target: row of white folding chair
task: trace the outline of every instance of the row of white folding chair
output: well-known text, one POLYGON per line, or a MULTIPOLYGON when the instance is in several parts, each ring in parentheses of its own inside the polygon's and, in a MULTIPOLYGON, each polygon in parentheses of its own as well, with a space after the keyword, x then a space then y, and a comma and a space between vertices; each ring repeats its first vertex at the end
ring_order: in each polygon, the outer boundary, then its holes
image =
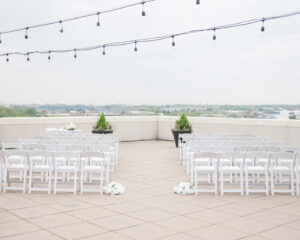
POLYGON ((117 144, 107 141, 100 144, 92 144, 88 145, 88 144, 83 145, 61 144, 46 144, 48 145, 42 144, 23 144, 21 145, 19 150, 43 151, 85 151, 102 152, 100 151, 110 152, 112 156, 111 170, 113 173, 118 165, 118 144, 117 144))
MULTIPOLYGON (((21 190, 25 193, 26 188, 27 170, 29 173, 29 194, 33 191, 48 191, 49 194, 51 190, 52 173, 54 169, 54 194, 58 191, 68 191, 76 194, 77 188, 77 177, 80 169, 82 174, 80 180, 81 193, 84 193, 84 182, 86 182, 87 174, 90 174, 90 184, 95 180, 100 180, 100 187, 95 190, 102 192, 103 188, 103 181, 109 182, 109 174, 110 157, 110 153, 92 152, 79 153, 73 152, 35 152, 15 150, 10 150, 6 151, 1 151, 2 158, 0 157, 1 163, 0 174, 1 176, 4 169, 4 193, 7 190, 21 190), (22 173, 21 176, 17 176, 20 182, 22 179, 22 187, 11 187, 9 181, 10 177, 9 174, 16 171, 22 173), (33 187, 34 173, 40 173, 41 182, 45 179, 48 185, 48 188, 33 187), (58 180, 62 179, 64 184, 66 176, 68 181, 73 178, 73 188, 57 188, 58 180), (98 177, 92 176, 97 173, 101 175, 98 177), (58 175, 62 173, 62 177, 58 175), (71 173, 74 177, 70 177, 71 173)), ((0 180, 0 187, 2 183, 0 180)))
MULTIPOLYGON (((202 152, 193 155, 192 169, 191 174, 191 181, 195 183, 197 193, 199 179, 200 180, 205 180, 210 184, 210 175, 213 174, 214 180, 214 189, 209 189, 217 194, 217 183, 215 180, 218 174, 220 175, 220 184, 221 196, 226 192, 239 192, 243 195, 244 175, 245 175, 246 192, 247 196, 251 192, 264 192, 267 196, 269 193, 269 174, 270 176, 271 192, 273 196, 275 192, 288 192, 294 195, 294 174, 296 174, 296 185, 297 195, 299 195, 299 177, 300 173, 299 162, 299 157, 297 153, 285 152, 272 153, 268 152, 236 152, 222 153, 202 152), (288 176, 288 189, 280 189, 274 188, 277 182, 275 178, 279 173, 288 176), (257 175, 258 181, 256 182, 252 181, 253 184, 260 184, 260 178, 262 174, 264 177, 264 189, 250 189, 249 186, 250 183, 248 174, 257 175), (232 184, 232 176, 234 173, 236 182, 239 182, 240 188, 228 189, 224 188, 224 174, 229 174, 229 180, 232 184), (197 177, 199 172, 202 173, 206 173, 209 177, 202 179, 197 177)), ((208 189, 204 189, 205 192, 208 189)))
POLYGON ((184 148, 183 153, 183 165, 186 169, 188 173, 189 171, 189 157, 192 151, 193 152, 228 152, 235 151, 240 152, 259 151, 274 152, 278 152, 280 148, 276 147, 270 146, 266 146, 246 147, 248 146, 243 147, 225 146, 196 146, 198 147, 192 146, 194 147, 184 148))

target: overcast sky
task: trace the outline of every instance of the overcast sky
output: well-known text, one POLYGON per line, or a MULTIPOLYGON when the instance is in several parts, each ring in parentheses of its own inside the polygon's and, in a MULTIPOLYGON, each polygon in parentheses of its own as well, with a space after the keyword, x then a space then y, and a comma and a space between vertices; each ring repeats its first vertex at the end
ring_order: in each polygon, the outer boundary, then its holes
MULTIPOLYGON (((216 41, 212 41, 212 32, 207 32, 176 38, 176 47, 171 47, 171 39, 149 44, 139 44, 137 53, 133 52, 134 46, 129 46, 107 49, 107 55, 103 57, 100 50, 90 52, 78 53, 78 59, 73 59, 73 53, 53 55, 49 63, 46 55, 31 56, 29 64, 23 56, 10 56, 10 62, 6 63, 5 58, 0 58, 0 104, 16 103, 21 104, 39 103, 92 104, 100 105, 107 104, 171 104, 175 103, 208 104, 300 104, 300 16, 266 22, 264 34, 260 32, 261 23, 240 28, 218 31, 216 41)), ((147 17, 143 19, 140 6, 101 16, 101 28, 96 27, 97 17, 85 19, 64 24, 64 34, 59 34, 60 25, 30 30, 28 40, 24 40, 24 32, 3 35, 0 53, 11 51, 25 51, 74 48, 174 33, 201 28, 211 27, 249 19, 283 14, 300 10, 300 0, 201 0, 201 6, 195 6, 195 0, 158 0, 145 6, 147 17)), ((53 0, 49 1, 35 0, 0 0, 0 32, 14 28, 26 26, 108 9, 135 2, 140 0, 53 0)))

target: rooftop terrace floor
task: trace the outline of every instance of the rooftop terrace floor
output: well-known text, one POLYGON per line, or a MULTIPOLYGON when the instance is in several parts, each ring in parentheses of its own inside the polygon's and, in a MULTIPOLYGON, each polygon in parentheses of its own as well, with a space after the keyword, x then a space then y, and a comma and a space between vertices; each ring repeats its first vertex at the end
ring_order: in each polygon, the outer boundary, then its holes
POLYGON ((100 196, 96 194, 87 194, 74 196, 70 193, 53 195, 49 196, 45 193, 22 194, 18 193, 0 193, 0 238, 25 240, 40 239, 46 240, 53 239, 126 240, 130 239, 147 240, 161 239, 166 240, 220 239, 245 239, 249 240, 272 239, 300 239, 300 198, 287 195, 279 195, 266 197, 261 194, 257 195, 243 196, 236 194, 228 194, 224 196, 214 196, 210 194, 200 194, 196 196, 181 196, 173 194, 173 186, 182 181, 187 181, 188 177, 178 160, 178 152, 173 142, 161 141, 142 141, 134 142, 120 143, 120 165, 112 179, 121 183, 126 187, 127 192, 120 196, 100 196))

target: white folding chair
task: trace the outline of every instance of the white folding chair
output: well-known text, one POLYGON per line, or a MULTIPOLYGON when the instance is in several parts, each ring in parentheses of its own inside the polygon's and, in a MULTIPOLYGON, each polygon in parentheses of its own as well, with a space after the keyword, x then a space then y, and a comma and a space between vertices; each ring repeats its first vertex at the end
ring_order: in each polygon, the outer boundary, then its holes
POLYGON ((82 194, 85 192, 98 192, 103 195, 103 189, 105 178, 106 180, 105 174, 105 170, 109 172, 109 164, 107 168, 107 166, 108 165, 110 160, 106 153, 102 152, 84 152, 80 153, 81 168, 80 181, 80 193, 82 194), (91 174, 95 175, 94 176, 90 175, 90 177, 92 177, 89 182, 90 185, 94 183, 95 179, 96 180, 100 182, 94 184, 100 185, 96 188, 89 188, 85 187, 85 184, 88 184, 87 181, 84 181, 85 176, 91 174))
POLYGON ((284 152, 280 152, 276 153, 272 153, 271 156, 270 172, 271 176, 271 192, 273 196, 276 193, 291 193, 291 195, 294 195, 294 167, 296 159, 296 154, 298 153, 284 152), (275 179, 278 174, 280 178, 278 185, 288 185, 288 189, 284 188, 277 188, 276 190, 275 186, 277 183, 276 179, 275 179), (282 179, 282 177, 286 177, 288 179, 282 179))
POLYGON ((300 181, 300 169, 299 160, 300 156, 299 152, 297 152, 296 159, 295 167, 296 181, 296 193, 298 197, 300 193, 300 185, 299 187, 300 181))
MULTIPOLYGON (((4 193, 8 190, 21 190, 24 194, 26 190, 27 170, 27 153, 26 151, 18 150, 4 150, 4 193), (22 182, 22 187, 14 187, 10 186, 11 181, 10 180, 11 178, 15 179, 15 177, 19 179, 18 183, 22 182), (9 174, 14 172, 18 172, 20 174, 16 176, 11 175, 9 174)), ((12 181, 15 182, 17 181, 12 181)))
POLYGON ((221 195, 224 195, 225 192, 240 192, 241 195, 243 195, 243 169, 244 161, 239 162, 235 165, 234 162, 235 152, 221 152, 219 158, 219 165, 220 181, 220 185, 221 195), (239 187, 237 188, 226 188, 224 187, 224 183, 226 183, 224 176, 225 175, 229 175, 229 184, 227 185, 236 185, 239 187), (232 183, 232 175, 235 174, 235 183, 232 183), (235 184, 238 183, 239 181, 239 184, 235 184))
POLYGON ((52 153, 52 157, 54 164, 54 195, 58 192, 72 192, 75 196, 77 192, 77 175, 79 170, 80 162, 79 152, 54 152, 52 153), (73 187, 71 188, 66 188, 58 187, 58 184, 70 185, 71 183, 71 178, 73 181, 73 187), (69 175, 73 174, 73 177, 68 177, 69 182, 66 182, 66 175, 70 176, 69 175), (58 180, 62 180, 59 183, 58 180))
POLYGON ((265 193, 267 196, 269 193, 269 169, 270 153, 266 152, 246 152, 245 155, 245 159, 247 159, 247 161, 245 161, 245 168, 244 166, 245 174, 246 195, 249 195, 250 192, 257 193, 265 193), (264 188, 249 188, 249 174, 256 175, 258 179, 256 183, 252 183, 250 187, 255 187, 259 185, 261 185, 260 182, 261 175, 265 176, 264 177, 264 188))
POLYGON ((2 186, 3 176, 4 160, 4 152, 2 149, 0 152, 0 193, 2 190, 2 186))
POLYGON ((197 161, 192 161, 193 163, 192 167, 194 172, 193 177, 193 182, 195 185, 195 195, 197 195, 199 191, 200 192, 213 192, 216 196, 217 194, 217 171, 218 159, 219 155, 217 153, 207 152, 200 152, 195 155, 197 156, 192 156, 192 158, 197 158, 197 161), (203 180, 209 184, 210 182, 210 176, 208 180, 208 178, 204 178, 204 179, 199 176, 204 175, 208 175, 212 174, 213 176, 214 188, 203 188, 199 189, 198 186, 199 182, 203 180))
POLYGON ((47 191, 49 195, 51 192, 52 170, 53 171, 51 152, 39 151, 30 151, 29 153, 28 151, 29 171, 29 184, 28 193, 30 193, 33 191, 47 191), (34 174, 38 174, 36 173, 40 173, 40 176, 35 176, 41 179, 40 180, 39 184, 43 183, 43 180, 46 179, 45 180, 47 184, 47 188, 38 187, 34 187, 35 182, 34 179, 34 174), (45 173, 45 178, 42 177, 45 173))

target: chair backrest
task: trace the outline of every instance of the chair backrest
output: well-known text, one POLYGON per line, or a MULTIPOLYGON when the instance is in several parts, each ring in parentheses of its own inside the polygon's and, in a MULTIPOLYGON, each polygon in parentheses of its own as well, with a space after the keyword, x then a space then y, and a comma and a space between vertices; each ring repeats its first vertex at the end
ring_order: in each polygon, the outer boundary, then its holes
POLYGON ((2 142, 2 149, 6 150, 13 149, 19 150, 23 150, 22 145, 21 143, 15 142, 2 142))
POLYGON ((294 153, 295 152, 299 152, 300 148, 295 146, 287 146, 283 147, 280 147, 279 150, 281 152, 290 152, 294 153))
POLYGON ((279 152, 275 153, 271 153, 271 161, 272 165, 290 165, 288 166, 293 167, 295 165, 297 153, 295 152, 279 152))
POLYGON ((52 157, 50 152, 42 151, 28 151, 28 158, 30 166, 39 165, 44 165, 48 164, 52 165, 52 157))
POLYGON ((70 152, 62 151, 60 152, 52 152, 52 156, 55 166, 79 165, 80 163, 80 157, 79 152, 70 152))
POLYGON ((3 150, 4 158, 4 162, 6 165, 11 164, 26 164, 27 162, 27 151, 19 150, 3 150))
POLYGON ((274 152, 278 152, 279 151, 279 147, 271 146, 260 146, 262 147, 257 147, 257 151, 274 152))
POLYGON ((110 159, 107 153, 103 152, 82 152, 81 154, 80 152, 80 156, 81 164, 84 165, 88 165, 93 166, 93 165, 97 166, 101 165, 103 166, 107 165, 107 164, 110 160, 110 159))

